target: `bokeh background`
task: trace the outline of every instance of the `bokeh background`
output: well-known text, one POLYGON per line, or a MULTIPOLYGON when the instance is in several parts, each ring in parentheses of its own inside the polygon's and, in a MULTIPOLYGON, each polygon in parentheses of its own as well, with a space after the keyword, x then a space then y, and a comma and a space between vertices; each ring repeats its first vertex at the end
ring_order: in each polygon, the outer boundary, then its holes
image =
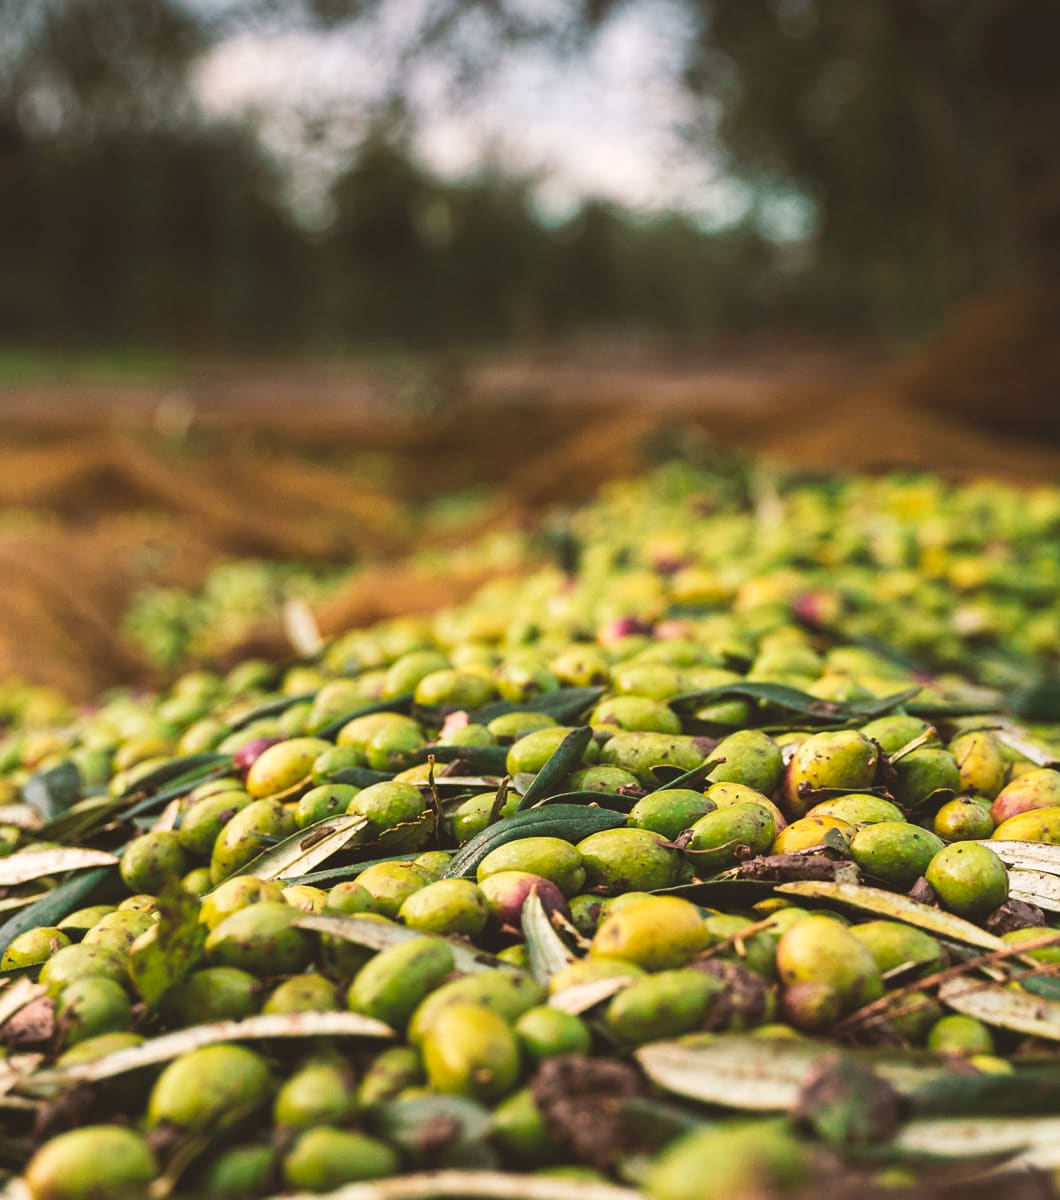
POLYGON ((1060 7, 1048 0, 178 0, 0 0, 0 676, 49 683, 82 700, 113 683, 158 679, 186 663, 287 646, 283 606, 295 596, 313 605, 323 631, 397 612, 434 608, 539 551, 532 535, 551 505, 582 499, 603 480, 660 457, 756 451, 817 468, 927 467, 951 474, 1053 482, 1060 467, 1060 77, 1060 7))

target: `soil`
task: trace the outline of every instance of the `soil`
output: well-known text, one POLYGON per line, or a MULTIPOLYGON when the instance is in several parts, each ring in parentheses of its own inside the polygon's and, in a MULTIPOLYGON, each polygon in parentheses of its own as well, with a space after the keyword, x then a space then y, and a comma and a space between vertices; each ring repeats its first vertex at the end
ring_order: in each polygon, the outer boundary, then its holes
MULTIPOLYGON (((630 474, 674 450, 744 449, 811 468, 929 467, 956 478, 985 475, 1027 485, 1060 478, 1060 444, 955 418, 953 396, 935 405, 931 371, 790 347, 768 352, 746 348, 699 358, 628 353, 619 345, 603 353, 507 357, 463 363, 451 355, 404 369, 298 364, 189 363, 182 379, 165 384, 37 383, 0 387, 0 572, 0 674, 50 683, 83 702, 114 683, 157 681, 139 653, 118 631, 130 594, 146 584, 196 586, 221 558, 242 555, 369 566, 318 614, 325 634, 402 612, 425 612, 463 599, 483 581, 481 574, 437 575, 395 564, 424 537, 418 506, 438 496, 484 485, 494 498, 457 539, 500 525, 533 522, 550 503, 585 499, 607 479, 630 474)), ((234 650, 282 653, 286 644, 281 630, 269 626, 234 650)))

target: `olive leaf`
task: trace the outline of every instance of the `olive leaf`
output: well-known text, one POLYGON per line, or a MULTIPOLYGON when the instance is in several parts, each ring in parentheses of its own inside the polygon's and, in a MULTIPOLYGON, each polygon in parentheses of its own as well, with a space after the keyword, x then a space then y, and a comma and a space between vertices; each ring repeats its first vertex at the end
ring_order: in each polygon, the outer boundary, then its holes
POLYGON ((312 730, 313 736, 325 739, 334 738, 346 724, 359 717, 382 712, 408 712, 413 702, 413 693, 406 693, 399 696, 364 704, 354 709, 316 729, 312 730))
POLYGON ((64 761, 51 768, 32 774, 23 785, 22 792, 23 800, 46 821, 53 819, 68 809, 81 798, 82 781, 79 770, 73 762, 64 761))
MULTIPOLYGON (((650 1080, 666 1090, 704 1103, 750 1111, 789 1111, 797 1101, 807 1073, 825 1054, 834 1052, 836 1044, 814 1039, 765 1038, 740 1034, 694 1035, 681 1040, 650 1043, 635 1050, 635 1056, 650 1080)), ((931 1055, 889 1050, 885 1053, 848 1052, 851 1058, 873 1070, 903 1094, 909 1094, 946 1072, 947 1068, 931 1055)))
POLYGON ((989 1025, 1054 1041, 1060 1041, 1060 1001, 1052 1000, 1000 985, 959 978, 943 983, 939 988, 938 997, 941 1002, 961 1014, 975 1018, 989 1025))
POLYGON ((556 794, 537 801, 535 807, 539 809, 556 804, 583 805, 595 805, 618 812, 628 813, 637 800, 637 796, 595 791, 576 791, 556 794))
POLYGON ((199 773, 204 773, 222 766, 230 768, 232 764, 232 755, 213 752, 205 752, 181 756, 170 759, 140 777, 117 798, 127 800, 142 793, 153 793, 163 785, 180 779, 192 777, 199 773))
POLYGON ((368 819, 358 814, 341 814, 337 816, 325 818, 301 830, 270 847, 236 873, 242 875, 248 875, 264 880, 276 880, 289 875, 308 872, 345 847, 370 826, 368 819))
POLYGON ((989 1154, 1018 1156, 1019 1164, 1047 1170, 1060 1166, 1060 1117, 994 1117, 921 1118, 909 1122, 897 1133, 893 1144, 903 1151, 963 1160, 989 1154))
POLYGON ((863 722, 890 713, 903 706, 922 689, 918 686, 872 701, 842 703, 821 698, 786 685, 754 681, 738 681, 680 694, 668 700, 670 706, 679 708, 698 707, 707 702, 734 697, 751 699, 814 719, 829 722, 863 722))
POLYGON ((439 763, 464 762, 471 771, 486 775, 504 774, 506 765, 507 747, 494 745, 470 746, 428 744, 401 756, 403 765, 409 767, 425 763, 432 757, 439 763))
POLYGON ((995 731, 993 735, 995 739, 1041 768, 1051 767, 1059 765, 1056 754, 1028 740, 1015 730, 1004 728, 995 731))
POLYGON ((999 840, 986 840, 978 843, 991 849, 1002 861, 1009 868, 1046 872, 1060 877, 1060 846, 1041 843, 999 840))
MULTIPOLYGON (((509 1200, 645 1200, 643 1192, 616 1185, 579 1179, 568 1179, 482 1169, 448 1169, 398 1176, 373 1182, 348 1185, 341 1189, 341 1200, 495 1200, 499 1196, 509 1200)), ((285 1192, 281 1200, 315 1200, 318 1194, 285 1192)))
POLYGON ((107 795, 86 797, 47 823, 41 831, 42 838, 52 841, 68 841, 85 838, 95 832, 124 807, 124 802, 107 795))
POLYGON ((1041 909, 1054 912, 1060 912, 1060 876, 1042 871, 1021 869, 1009 871, 1009 898, 1037 905, 1041 909))
POLYGON ((830 902, 906 923, 930 933, 956 942, 991 950, 1004 950, 1009 946, 999 938, 964 919, 928 906, 905 896, 879 889, 855 884, 826 881, 796 881, 776 886, 777 892, 830 902))
POLYGON ((19 978, 12 982, 0 992, 0 1027, 30 1002, 46 994, 45 989, 27 978, 19 978))
MULTIPOLYGON (((172 800, 186 795, 196 787, 208 781, 223 777, 233 771, 230 756, 224 756, 228 761, 212 766, 198 767, 176 777, 165 787, 151 793, 138 800, 125 810, 124 817, 131 820, 144 814, 159 810, 172 800)), ((129 799, 139 794, 139 788, 127 792, 122 799, 129 799)))
POLYGON ((468 714, 472 723, 487 724, 497 717, 513 712, 528 712, 543 713, 550 716, 560 725, 575 720, 596 704, 606 691, 603 687, 569 687, 541 693, 524 701, 494 701, 468 714))
POLYGON ((396 1035, 391 1028, 380 1021, 352 1012, 329 1011, 262 1014, 238 1020, 226 1020, 188 1027, 112 1053, 88 1062, 75 1063, 36 1072, 19 1083, 16 1090, 29 1094, 47 1095, 76 1083, 101 1081, 145 1067, 164 1063, 198 1048, 222 1042, 280 1038, 351 1037, 391 1039, 396 1035))
POLYGON ((965 1071, 955 1071, 924 1084, 909 1096, 909 1111, 918 1116, 971 1116, 1032 1115, 1060 1113, 1060 1073, 1052 1066, 1033 1068, 1019 1068, 1010 1072, 987 1072, 972 1074, 965 1071))
POLYGON ((28 930, 43 926, 52 927, 83 904, 88 897, 108 879, 116 877, 116 869, 112 867, 101 867, 77 874, 0 925, 0 955, 4 952, 16 936, 28 930))
POLYGON ((522 795, 517 806, 517 811, 525 810, 556 792, 560 784, 578 765, 592 737, 592 729, 588 725, 571 730, 564 738, 535 775, 534 779, 522 795))
POLYGON ((564 988, 552 994, 547 1001, 549 1006, 574 1015, 578 1015, 589 1010, 623 990, 636 981, 634 976, 619 975, 614 977, 594 980, 564 988))
POLYGON ((326 782, 330 784, 336 783, 347 784, 357 787, 362 788, 390 780, 392 776, 386 773, 377 771, 364 767, 355 766, 342 768, 328 775, 326 782))
POLYGON ((285 885, 298 885, 307 884, 315 886, 324 885, 332 886, 336 883, 354 879, 370 867, 385 863, 400 862, 411 862, 414 856, 407 853, 376 858, 345 865, 340 867, 328 868, 303 875, 282 877, 285 885))
POLYGON ((296 705, 313 700, 317 693, 313 691, 292 695, 283 695, 266 700, 242 713, 236 718, 228 721, 228 732, 236 732, 257 721, 264 718, 280 715, 296 705))
POLYGON ((528 952, 530 971, 536 981, 545 988, 553 976, 573 962, 575 957, 554 928, 535 888, 525 899, 521 912, 521 925, 528 952))
POLYGON ((13 886, 51 875, 115 864, 119 860, 112 854, 101 850, 70 848, 58 848, 38 851, 29 850, 14 854, 0 860, 0 886, 13 886))
POLYGON ((43 826, 44 822, 38 813, 28 805, 21 803, 16 804, 0 805, 0 825, 11 825, 23 830, 34 831, 40 830, 43 826))
POLYGON ((793 1040, 782 1044, 780 1039, 727 1037, 650 1043, 635 1050, 635 1057, 649 1079, 668 1092, 701 1102, 748 1111, 781 1112, 790 1110, 797 1100, 801 1084, 808 1071, 826 1049, 825 1043, 793 1040))
POLYGON ((559 804, 516 813, 489 826, 473 837, 455 853, 443 873, 444 878, 453 878, 473 874, 481 861, 493 850, 510 841, 533 836, 546 836, 555 837, 575 843, 598 831, 617 828, 626 824, 625 815, 598 808, 559 804))
MULTIPOLYGON (((422 931, 369 917, 309 914, 293 921, 295 927, 333 936, 377 950, 383 950, 423 936, 422 931)), ((463 942, 449 939, 448 943, 457 969, 470 973, 500 970, 519 971, 513 965, 463 942)))
POLYGON ((199 962, 207 933, 206 927, 199 921, 199 901, 186 890, 177 879, 163 887, 157 898, 159 920, 132 945, 129 963, 129 973, 137 990, 149 1009, 153 1009, 169 990, 180 983, 199 962))

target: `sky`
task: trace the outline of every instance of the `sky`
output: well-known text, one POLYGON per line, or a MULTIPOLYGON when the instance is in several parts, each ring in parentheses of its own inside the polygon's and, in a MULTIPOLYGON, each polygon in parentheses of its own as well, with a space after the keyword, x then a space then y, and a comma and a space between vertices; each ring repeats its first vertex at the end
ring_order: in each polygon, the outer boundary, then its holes
MULTIPOLYGON (((719 162, 691 150, 678 129, 697 117, 679 83, 683 46, 689 35, 686 10, 670 0, 630 0, 615 11, 586 49, 560 55, 541 44, 501 49, 482 28, 462 31, 462 47, 482 70, 478 84, 455 95, 450 71, 436 59, 403 63, 402 56, 432 0, 405 0, 382 8, 382 15, 330 35, 300 30, 245 32, 218 45, 199 66, 194 87, 202 107, 213 116, 254 115, 268 149, 291 168, 293 205, 309 224, 327 221, 327 184, 362 135, 367 113, 386 96, 397 63, 416 118, 415 152, 442 177, 458 178, 492 163, 535 179, 534 199, 545 218, 562 219, 591 195, 649 213, 678 208, 709 228, 725 228, 743 217, 750 199, 741 184, 727 175, 719 162)), ((553 0, 531 0, 538 8, 557 7, 553 0)))

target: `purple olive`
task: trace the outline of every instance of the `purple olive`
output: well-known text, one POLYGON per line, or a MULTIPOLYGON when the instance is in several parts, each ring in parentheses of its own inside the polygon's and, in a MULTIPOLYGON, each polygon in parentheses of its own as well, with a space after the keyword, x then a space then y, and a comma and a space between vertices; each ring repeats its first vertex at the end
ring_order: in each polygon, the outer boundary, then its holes
POLYGON ((275 737, 260 737, 247 742, 233 754, 233 765, 244 777, 263 752, 284 739, 275 737))
POLYGON ((515 870, 497 872, 481 880, 479 886, 486 897, 491 922, 497 926, 519 928, 523 904, 532 893, 536 892, 546 912, 550 915, 559 911, 566 919, 571 920, 570 908, 562 891, 551 881, 533 873, 515 870))

